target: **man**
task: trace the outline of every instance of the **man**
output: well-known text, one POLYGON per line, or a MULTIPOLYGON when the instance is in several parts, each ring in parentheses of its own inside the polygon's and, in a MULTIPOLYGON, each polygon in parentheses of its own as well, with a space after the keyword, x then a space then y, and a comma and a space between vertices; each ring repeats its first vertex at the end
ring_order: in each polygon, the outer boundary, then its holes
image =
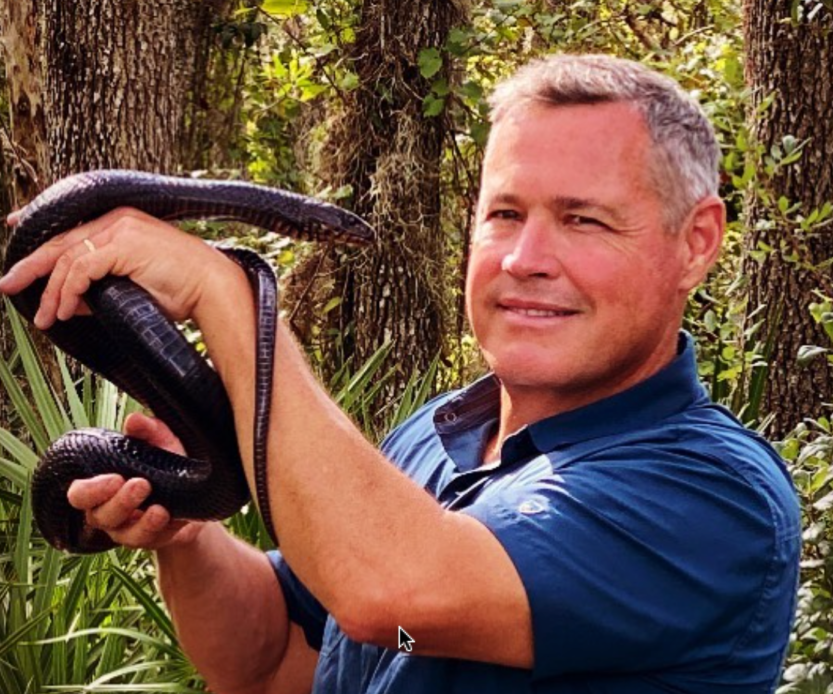
MULTIPOLYGON (((772 692, 778 680, 794 608, 799 548, 799 509, 784 466, 770 447, 709 401, 697 380, 691 338, 679 332, 687 295, 704 277, 717 255, 724 230, 724 208, 717 196, 718 147, 703 113, 670 81, 632 62, 598 56, 558 56, 525 68, 496 91, 467 286, 468 316, 493 373, 464 390, 435 399, 375 451, 322 391, 281 325, 269 458, 272 510, 282 549, 267 558, 229 536, 220 525, 171 521, 163 508, 136 509, 150 491, 147 482, 107 476, 75 483, 69 500, 123 545, 157 549, 160 588, 174 618, 184 648, 217 694, 272 692, 527 692, 615 694, 772 692), (412 654, 396 649, 400 625, 414 639, 412 654)), ((245 463, 250 476, 254 322, 248 283, 233 264, 201 242, 139 213, 120 210, 71 232, 20 263, 0 284, 8 294, 52 272, 36 323, 42 328, 84 309, 80 298, 91 280, 109 273, 128 275, 151 292, 173 318, 195 318, 232 399, 245 463)), ((127 432, 169 449, 179 445, 162 423, 140 416, 129 420, 127 432)))

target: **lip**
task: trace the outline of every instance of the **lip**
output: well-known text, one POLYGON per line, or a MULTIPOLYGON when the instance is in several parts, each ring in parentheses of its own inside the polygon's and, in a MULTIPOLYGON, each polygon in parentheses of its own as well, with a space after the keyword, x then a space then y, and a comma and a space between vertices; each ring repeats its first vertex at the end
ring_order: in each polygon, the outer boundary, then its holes
POLYGON ((508 298, 510 299, 502 299, 497 302, 497 306, 501 310, 511 314, 531 318, 567 318, 579 314, 579 310, 563 305, 531 300, 517 299, 508 298))

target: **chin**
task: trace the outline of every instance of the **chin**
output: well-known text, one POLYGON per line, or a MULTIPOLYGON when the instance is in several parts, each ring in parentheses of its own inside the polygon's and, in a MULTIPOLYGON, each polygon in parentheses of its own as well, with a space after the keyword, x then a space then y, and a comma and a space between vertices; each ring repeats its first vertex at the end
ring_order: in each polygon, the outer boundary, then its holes
POLYGON ((567 362, 562 359, 558 359, 558 368, 555 368, 555 361, 552 356, 540 358, 534 358, 527 355, 514 355, 508 354, 487 360, 498 379, 506 386, 534 388, 553 388, 557 389, 568 385, 575 377, 579 370, 577 365, 573 367, 567 362))

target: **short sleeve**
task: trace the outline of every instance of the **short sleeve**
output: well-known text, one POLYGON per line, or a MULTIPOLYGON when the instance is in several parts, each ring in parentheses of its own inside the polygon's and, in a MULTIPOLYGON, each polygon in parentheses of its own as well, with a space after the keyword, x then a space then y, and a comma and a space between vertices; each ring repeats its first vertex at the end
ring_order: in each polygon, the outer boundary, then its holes
POLYGON ((281 586, 287 607, 287 612, 290 620, 302 627, 308 645, 317 651, 321 651, 324 629, 328 614, 325 609, 300 581, 285 561, 280 551, 275 550, 267 553, 281 586))
POLYGON ((522 485, 508 487, 492 495, 484 494, 464 511, 488 527, 507 551, 523 582, 531 608, 534 643, 534 679, 573 673, 633 672, 704 663, 710 659, 728 657, 755 614, 755 596, 760 595, 775 552, 769 508, 765 499, 731 471, 700 461, 683 460, 668 462, 583 462, 522 485))

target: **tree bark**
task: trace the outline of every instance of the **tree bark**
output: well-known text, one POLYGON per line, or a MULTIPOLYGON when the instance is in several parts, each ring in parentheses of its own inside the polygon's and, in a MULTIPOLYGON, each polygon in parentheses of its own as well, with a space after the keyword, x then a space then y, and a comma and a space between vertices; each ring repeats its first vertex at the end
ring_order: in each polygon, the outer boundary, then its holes
MULTIPOLYGON (((784 195, 791 203, 800 203, 805 216, 833 198, 833 72, 833 16, 825 9, 814 18, 796 23, 790 22, 791 1, 744 0, 744 30, 747 49, 746 78, 753 91, 753 107, 758 108, 766 98, 773 98, 771 106, 750 122, 756 139, 767 153, 787 135, 809 141, 799 162, 777 171, 773 177, 760 182, 774 202, 784 195)), ((810 237, 801 236, 799 229, 763 203, 760 195, 753 195, 748 206, 748 247, 755 250, 761 240, 774 249, 760 264, 748 260, 750 311, 764 304, 767 318, 764 330, 774 333, 774 350, 771 354, 762 411, 776 416, 771 434, 780 437, 805 418, 823 414, 823 405, 833 399, 833 379, 827 364, 821 358, 803 367, 795 361, 800 346, 807 344, 831 346, 826 335, 809 314, 808 305, 816 299, 812 290, 830 291, 829 271, 818 271, 809 267, 833 256, 833 229, 829 225, 810 237), (801 261, 786 260, 784 256, 797 251, 801 261), (770 229, 763 229, 771 219, 774 223, 770 229)))
POLYGON ((343 111, 330 130, 321 176, 334 190, 349 184, 352 190, 352 208, 371 222, 380 233, 377 247, 353 253, 337 249, 309 258, 288 281, 286 306, 297 308, 291 322, 306 344, 318 344, 327 359, 323 370, 327 376, 337 371, 344 362, 351 359, 357 369, 383 344, 392 343, 389 363, 397 365, 397 374, 384 398, 400 393, 411 374, 422 372, 443 348, 443 328, 450 303, 443 233, 440 222, 440 167, 445 131, 444 118, 423 116, 423 100, 433 81, 447 73, 443 70, 429 79, 422 77, 418 64, 420 50, 443 47, 451 27, 462 15, 461 5, 447 0, 425 0, 417 4, 398 0, 364 0, 351 57, 353 69, 358 73, 359 88, 345 94, 343 111), (335 297, 341 303, 322 317, 320 308, 335 297))
MULTIPOLYGON (((10 109, 10 133, 4 133, 4 189, 12 207, 19 208, 56 179, 78 171, 96 168, 133 168, 164 173, 177 169, 193 85, 206 78, 195 73, 200 63, 194 58, 204 53, 214 14, 225 10, 229 0, 158 0, 151 3, 134 0, 0 0, 0 32, 5 50, 6 79, 10 109)), ((60 383, 51 348, 44 340, 38 348, 55 385, 60 383)), ((0 224, 0 247, 5 248, 7 228, 0 224)))

